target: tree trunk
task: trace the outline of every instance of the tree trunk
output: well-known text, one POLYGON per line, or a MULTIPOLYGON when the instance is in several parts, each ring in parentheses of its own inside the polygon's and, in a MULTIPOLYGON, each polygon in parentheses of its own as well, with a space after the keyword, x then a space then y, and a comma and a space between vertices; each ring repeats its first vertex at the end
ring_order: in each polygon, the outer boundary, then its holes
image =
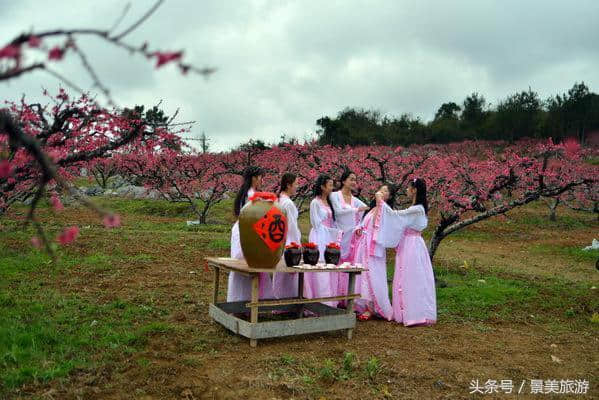
POLYGON ((554 202, 549 204, 550 211, 550 215, 549 217, 550 221, 554 222, 557 220, 556 215, 556 211, 560 201, 559 199, 555 199, 554 202))
POLYGON ((435 232, 431 239, 430 238, 429 247, 429 256, 432 263, 435 254, 441 241, 442 241, 445 236, 441 233, 435 232))
POLYGON ((208 206, 204 206, 202 211, 200 212, 198 217, 199 219, 200 224, 206 224, 207 216, 207 215, 209 208, 208 206))

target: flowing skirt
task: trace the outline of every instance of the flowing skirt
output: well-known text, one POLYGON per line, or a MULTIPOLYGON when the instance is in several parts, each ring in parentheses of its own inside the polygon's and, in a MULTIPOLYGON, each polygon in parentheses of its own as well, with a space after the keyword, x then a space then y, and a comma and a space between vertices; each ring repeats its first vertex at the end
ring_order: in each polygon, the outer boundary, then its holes
MULTIPOLYGON (((243 301, 251 299, 251 277, 234 272, 230 272, 229 274, 227 294, 227 302, 243 301)), ((259 273, 259 298, 264 299, 273 299, 272 281, 269 273, 259 273)), ((243 253, 241 248, 239 226, 237 221, 232 228, 231 239, 231 258, 244 259, 243 253)))
MULTIPOLYGON (((357 249, 355 240, 353 240, 354 235, 353 230, 343 232, 341 243, 341 254, 340 263, 348 262, 352 263, 357 262, 355 256, 357 249)), ((345 273, 334 273, 337 284, 334 293, 335 296, 340 296, 348 294, 349 274, 345 273)), ((346 302, 342 300, 338 304, 344 306, 346 302)), ((357 281, 356 282, 356 291, 359 287, 357 281)))
POLYGON ((387 280, 386 257, 368 256, 368 238, 366 232, 357 240, 352 240, 354 247, 354 261, 361 264, 368 269, 356 277, 356 293, 360 293, 360 298, 355 300, 355 309, 359 314, 368 311, 390 321, 393 319, 393 310, 389 295, 389 288, 387 280))
MULTIPOLYGON (((304 297, 309 298, 331 297, 336 295, 337 281, 337 277, 338 273, 328 272, 304 272, 304 297)), ((324 253, 327 244, 337 239, 331 237, 324 232, 312 229, 309 236, 309 241, 317 244, 320 252, 319 262, 324 262, 324 253)), ((324 302, 324 304, 334 307, 336 306, 338 302, 324 302)))
POLYGON ((434 278, 432 266, 427 248, 419 232, 408 229, 397 249, 392 293, 393 315, 396 322, 402 323, 406 326, 419 325, 430 325, 435 323, 437 318, 436 305, 436 295, 434 278))
POLYGON ((289 298, 298 296, 298 273, 274 273, 273 280, 273 294, 275 298, 289 298))

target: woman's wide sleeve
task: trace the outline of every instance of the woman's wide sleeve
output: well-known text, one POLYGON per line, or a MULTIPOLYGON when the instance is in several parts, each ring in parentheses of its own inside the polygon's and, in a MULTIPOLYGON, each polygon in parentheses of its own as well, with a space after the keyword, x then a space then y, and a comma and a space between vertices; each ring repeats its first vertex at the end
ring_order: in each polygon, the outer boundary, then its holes
POLYGON ((375 237, 375 242, 384 247, 391 248, 397 247, 403 235, 404 230, 407 225, 406 216, 400 214, 396 211, 391 209, 385 202, 380 202, 377 219, 378 225, 377 233, 375 237))
POLYGON ((298 226, 298 222, 296 214, 295 207, 290 200, 283 203, 283 208, 287 216, 288 229, 287 234, 287 244, 293 242, 300 243, 301 239, 301 233, 298 226))

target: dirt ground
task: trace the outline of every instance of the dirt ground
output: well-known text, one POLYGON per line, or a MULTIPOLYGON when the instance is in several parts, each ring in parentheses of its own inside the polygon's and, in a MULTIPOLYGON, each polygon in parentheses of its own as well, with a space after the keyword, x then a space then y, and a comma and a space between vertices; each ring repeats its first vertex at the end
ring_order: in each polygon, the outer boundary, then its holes
MULTIPOLYGON (((516 396, 504 394, 470 395, 469 383, 476 378, 482 384, 487 380, 512 379, 516 388, 523 379, 527 383, 519 398, 545 397, 530 394, 529 379, 590 379, 590 393, 584 398, 598 398, 599 338, 598 329, 582 330, 563 322, 556 323, 537 322, 533 316, 508 321, 492 318, 482 321, 439 320, 433 327, 406 328, 397 324, 378 320, 359 322, 351 341, 340 332, 259 341, 258 348, 250 348, 248 341, 232 334, 210 320, 207 310, 212 290, 212 273, 206 269, 203 258, 209 255, 223 255, 228 251, 209 247, 212 237, 210 232, 170 232, 166 236, 162 230, 126 228, 140 216, 123 215, 123 229, 118 233, 101 229, 96 216, 82 208, 61 217, 48 219, 61 224, 77 221, 80 226, 88 226, 70 251, 80 254, 122 252, 123 259, 112 264, 109 270, 95 270, 80 266, 58 273, 38 272, 49 287, 64 293, 75 293, 99 303, 122 299, 136 303, 149 302, 166 312, 164 319, 177 328, 167 333, 153 335, 144 349, 134 354, 125 354, 95 370, 76 371, 67 380, 25 385, 14 398, 37 397, 51 399, 244 399, 283 399, 292 398, 353 399, 378 398, 418 399, 511 398, 516 396), (320 379, 318 374, 328 359, 338 368, 342 363, 345 352, 355 353, 355 374, 347 379, 320 379), (380 360, 380 370, 373 378, 366 378, 361 370, 372 356, 380 360)), ((479 267, 502 273, 517 265, 510 272, 540 280, 557 272, 560 262, 525 252, 525 240, 505 240, 477 254, 479 267), (497 261, 490 267, 489 258, 497 261)), ((476 241, 457 240, 454 244, 444 242, 438 255, 439 262, 459 265, 469 250, 482 248, 476 241)), ((597 283, 597 273, 569 269, 564 279, 597 283)), ((589 226, 559 239, 560 243, 584 241, 596 226, 589 226)), ((146 221, 158 224, 181 223, 181 218, 143 216, 146 221)), ((529 240, 549 240, 543 230, 528 232, 529 240)), ((25 245, 14 239, 5 244, 17 248, 25 245)), ((227 288, 224 278, 219 287, 227 288)))

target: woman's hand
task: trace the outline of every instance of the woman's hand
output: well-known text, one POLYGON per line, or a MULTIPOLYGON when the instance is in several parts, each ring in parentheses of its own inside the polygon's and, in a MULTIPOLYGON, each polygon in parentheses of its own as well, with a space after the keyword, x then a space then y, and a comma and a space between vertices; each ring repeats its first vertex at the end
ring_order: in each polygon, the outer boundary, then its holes
POLYGON ((366 206, 362 206, 358 208, 358 211, 361 212, 369 210, 370 207, 366 206))

